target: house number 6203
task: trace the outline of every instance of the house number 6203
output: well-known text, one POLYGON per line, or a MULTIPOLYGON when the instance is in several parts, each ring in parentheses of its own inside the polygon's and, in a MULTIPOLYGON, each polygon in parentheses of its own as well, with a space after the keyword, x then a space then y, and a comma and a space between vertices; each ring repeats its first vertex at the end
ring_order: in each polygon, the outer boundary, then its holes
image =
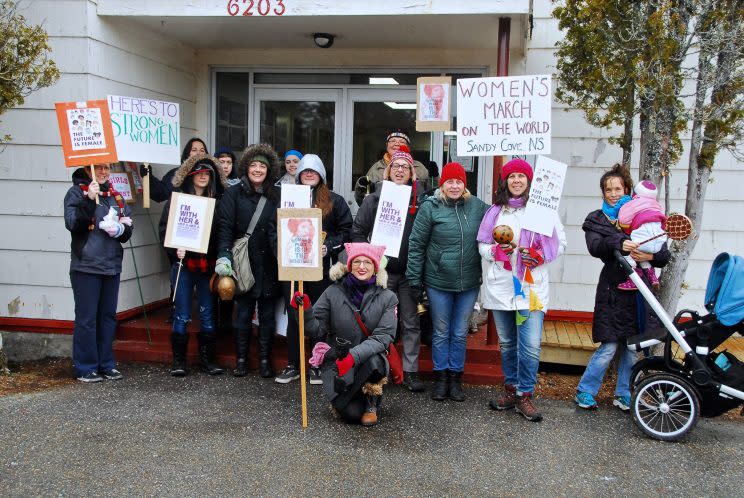
POLYGON ((256 15, 263 16, 267 16, 272 15, 281 16, 286 12, 286 7, 283 0, 228 0, 227 5, 227 11, 230 16, 235 16, 239 15, 246 16, 252 16, 256 15), (240 7, 242 3, 245 7, 241 14, 240 7))

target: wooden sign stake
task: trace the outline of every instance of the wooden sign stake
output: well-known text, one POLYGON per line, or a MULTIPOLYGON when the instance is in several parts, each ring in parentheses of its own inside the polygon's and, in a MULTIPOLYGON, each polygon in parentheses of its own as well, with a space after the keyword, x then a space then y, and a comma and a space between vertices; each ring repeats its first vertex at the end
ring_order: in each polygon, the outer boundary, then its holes
POLYGON ((151 171, 149 163, 143 163, 146 169, 148 174, 142 177, 142 186, 143 204, 143 208, 150 208, 150 177, 151 171))
MULTIPOLYGON (((299 314, 299 341, 300 351, 299 355, 300 359, 301 398, 302 424, 303 428, 308 428, 307 398, 306 385, 306 376, 305 378, 306 369, 304 327, 304 303, 298 306, 299 314)), ((298 283, 298 290, 301 295, 304 295, 303 282, 301 279, 298 283)), ((290 290, 292 291, 294 286, 292 285, 290 290)), ((293 291, 289 293, 293 296, 293 291)))
POLYGON ((182 264, 183 258, 179 258, 179 266, 176 281, 175 279, 174 290, 172 300, 172 302, 175 302, 176 296, 177 295, 178 283, 180 276, 181 270, 183 265, 182 264))
MULTIPOLYGON (((94 166, 93 164, 90 165, 91 177, 92 181, 96 181, 94 166)), ((96 194, 96 196, 95 200, 96 204, 100 204, 98 194, 96 194)))

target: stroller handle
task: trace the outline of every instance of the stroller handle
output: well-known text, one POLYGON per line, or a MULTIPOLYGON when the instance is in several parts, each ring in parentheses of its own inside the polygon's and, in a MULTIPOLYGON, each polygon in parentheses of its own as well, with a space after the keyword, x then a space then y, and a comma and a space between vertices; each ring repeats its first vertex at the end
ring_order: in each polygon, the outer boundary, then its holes
POLYGON ((634 273, 634 268, 630 264, 625 258, 620 251, 616 249, 614 252, 615 257, 618 262, 627 275, 629 276, 634 273))

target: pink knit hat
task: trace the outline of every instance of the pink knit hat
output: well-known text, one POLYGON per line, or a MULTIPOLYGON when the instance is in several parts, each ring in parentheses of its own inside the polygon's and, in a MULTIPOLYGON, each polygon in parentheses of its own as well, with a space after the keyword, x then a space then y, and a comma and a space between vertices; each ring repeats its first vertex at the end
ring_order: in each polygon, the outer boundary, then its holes
POLYGON ((658 190, 656 186, 652 181, 648 180, 644 180, 635 185, 634 190, 635 194, 639 196, 648 198, 656 200, 658 190))
POLYGON ((527 161, 517 158, 515 158, 506 163, 502 168, 501 174, 501 178, 504 182, 508 178, 510 174, 515 173, 522 173, 527 176, 530 182, 532 181, 533 177, 533 170, 531 166, 527 161))
POLYGON ((375 273, 379 272, 380 261, 383 256, 385 250, 385 246, 379 246, 366 243, 344 243, 345 249, 347 256, 347 270, 351 271, 352 260, 360 256, 365 256, 372 260, 375 267, 375 273))

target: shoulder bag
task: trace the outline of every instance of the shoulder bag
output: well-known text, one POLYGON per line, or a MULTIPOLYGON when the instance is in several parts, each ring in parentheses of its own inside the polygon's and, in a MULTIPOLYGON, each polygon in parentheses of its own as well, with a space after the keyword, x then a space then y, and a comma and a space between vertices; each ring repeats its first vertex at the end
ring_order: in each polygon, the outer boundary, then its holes
POLYGON ((233 264, 233 271, 236 284, 236 295, 245 294, 252 288, 255 283, 255 279, 252 272, 249 254, 249 240, 257 224, 266 203, 266 198, 261 195, 256 209, 252 217, 248 228, 245 235, 235 241, 232 248, 233 264))

